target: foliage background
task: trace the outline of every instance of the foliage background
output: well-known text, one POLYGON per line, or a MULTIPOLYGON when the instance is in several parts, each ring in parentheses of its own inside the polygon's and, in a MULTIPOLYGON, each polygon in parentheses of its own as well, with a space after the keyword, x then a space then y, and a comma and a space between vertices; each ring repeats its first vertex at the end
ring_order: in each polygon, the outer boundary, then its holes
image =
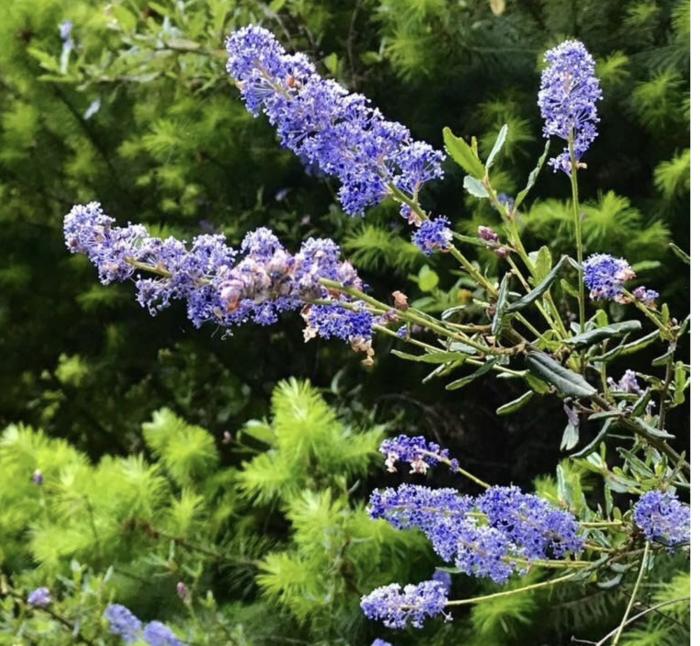
MULTIPOLYGON (((540 54, 565 36, 582 39, 596 59, 604 93, 599 138, 593 145, 582 181, 586 249, 626 255, 649 286, 659 290, 675 311, 687 311, 688 275, 666 243, 689 247, 689 76, 690 4, 689 0, 275 0, 267 3, 250 0, 9 0, 0 7, 0 425, 22 423, 42 429, 50 442, 67 441, 52 459, 111 468, 121 460, 143 475, 151 459, 171 482, 156 487, 163 508, 194 495, 216 520, 195 530, 196 538, 225 551, 229 540, 255 560, 282 543, 290 561, 255 582, 251 571, 221 579, 219 562, 191 565, 246 627, 261 625, 253 610, 268 602, 280 620, 269 629, 310 641, 364 643, 372 631, 353 610, 358 594, 349 592, 329 615, 298 609, 301 588, 285 587, 287 598, 269 592, 295 561, 300 578, 317 576, 320 566, 302 550, 311 539, 295 521, 295 503, 322 507, 332 528, 352 523, 370 488, 384 481, 366 443, 361 470, 323 461, 309 481, 275 502, 240 485, 248 448, 223 444, 226 431, 236 437, 247 421, 269 415, 274 386, 289 376, 309 379, 350 427, 422 432, 441 441, 487 480, 525 484, 554 467, 565 418, 558 406, 540 401, 515 418, 495 418, 494 409, 513 397, 506 385, 488 380, 458 394, 445 393, 440 384, 421 385, 422 372, 389 355, 390 344, 379 342, 377 367, 367 370, 341 345, 304 342, 295 322, 264 330, 243 328, 226 341, 217 330, 191 330, 177 307, 152 320, 132 301, 128 286, 101 287, 84 258, 67 255, 62 243, 61 219, 74 202, 98 199, 119 221, 143 221, 154 231, 187 237, 210 231, 225 232, 235 244, 253 226, 268 225, 293 247, 309 235, 334 236, 380 294, 399 289, 427 304, 469 302, 469 290, 449 288, 451 275, 439 259, 427 260, 408 244, 394 207, 378 207, 363 221, 351 220, 338 211, 331 185, 305 174, 300 164, 277 145, 271 127, 247 114, 224 70, 223 37, 234 27, 257 21, 274 31, 287 47, 307 52, 324 72, 370 97, 387 116, 407 124, 416 135, 439 147, 443 125, 490 145, 504 121, 511 127, 504 163, 497 171, 498 187, 507 192, 522 184, 542 147, 536 99, 540 54), (176 456, 173 463, 221 464, 220 480, 201 491, 168 471, 168 459, 142 426, 160 408, 208 432, 193 454, 176 456), (267 510, 225 511, 229 489, 250 502, 247 493, 267 510), (59 23, 74 22, 70 52, 59 34, 59 23)), ((534 246, 541 240, 560 251, 568 245, 566 182, 546 172, 536 199, 521 216, 526 239, 534 246)), ((17 553, 1 532, 0 563, 3 573, 57 574, 74 558, 101 573, 125 557, 108 550, 96 555, 94 544, 53 557, 48 572, 41 552, 17 553)), ((477 641, 500 629, 501 639, 522 639, 516 627, 533 626, 541 599, 524 597, 523 608, 477 613, 428 639, 452 639, 464 629, 477 641)), ((458 170, 448 165, 446 181, 429 189, 430 206, 449 215, 464 233, 496 220, 462 192, 458 170)), ((401 576, 400 564, 385 561, 395 537, 386 537, 379 554, 355 559, 364 577, 381 561, 384 582, 401 576)), ((399 546, 413 554, 411 578, 433 564, 422 545, 399 546)), ((13 478, 28 483, 43 441, 34 438, 24 452, 34 457, 13 478)), ((176 609, 134 594, 139 607, 177 616, 176 609)), ((26 510, 6 525, 24 536, 34 517, 26 510)), ((681 408, 672 422, 682 443, 687 436, 687 411, 681 408)), ((582 624, 613 611, 604 605, 579 618, 582 624)), ((268 451, 270 436, 256 436, 251 451, 268 451)), ((317 581, 321 597, 327 582, 345 580, 336 572, 317 581)), ((558 634, 557 620, 550 616, 540 635, 558 634)), ((247 640, 274 639, 241 628, 247 640)), ((66 532, 51 526, 49 537, 66 532)), ((158 514, 155 501, 145 515, 158 514)))

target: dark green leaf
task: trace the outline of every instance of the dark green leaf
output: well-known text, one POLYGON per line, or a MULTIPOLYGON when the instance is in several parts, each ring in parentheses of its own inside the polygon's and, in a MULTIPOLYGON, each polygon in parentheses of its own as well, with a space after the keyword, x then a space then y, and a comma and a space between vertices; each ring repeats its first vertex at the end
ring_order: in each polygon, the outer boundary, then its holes
POLYGON ((504 317, 507 307, 507 303, 510 274, 506 273, 503 277, 500 284, 494 314, 491 325, 491 330, 496 339, 499 338, 503 328, 504 317))
POLYGON ((579 397, 589 397, 595 394, 596 390, 580 375, 566 368, 547 354, 537 351, 530 353, 526 359, 526 364, 536 375, 552 385, 562 394, 566 396, 579 397))
POLYGON ((451 158, 464 169, 469 174, 483 179, 486 171, 484 165, 479 159, 475 151, 461 138, 456 136, 452 133, 451 129, 447 127, 443 129, 443 136, 446 149, 451 158))
POLYGON ((518 300, 508 306, 507 312, 516 312, 521 310, 533 303, 547 291, 564 265, 571 262, 568 256, 563 255, 551 271, 533 290, 518 300))
POLYGON ((610 338, 633 332, 641 329, 642 325, 638 320, 631 320, 612 324, 583 333, 564 340, 565 344, 570 345, 577 349, 585 348, 610 338))
POLYGON ((690 257, 688 253, 687 253, 675 244, 671 242, 669 246, 674 253, 685 263, 689 265, 690 263, 690 257))
POLYGON ((668 350, 661 355, 655 358, 651 362, 653 366, 658 367, 665 365, 672 357, 675 352, 675 345, 672 345, 668 350))
POLYGON ((618 356, 622 356, 634 353, 645 348, 656 340, 659 335, 659 330, 655 330, 649 334, 634 341, 615 348, 597 357, 596 356, 596 361, 609 361, 618 356))
POLYGON ((603 425, 600 431, 591 442, 582 449, 570 456, 572 458, 583 458, 591 454, 604 439, 612 426, 613 420, 608 418, 603 425))
POLYGON ((528 390, 519 397, 501 406, 496 411, 496 415, 503 416, 511 414, 519 410, 526 405, 535 394, 533 390, 528 390))
POLYGON ((489 359, 475 371, 471 374, 447 384, 446 390, 455 390, 463 387, 491 370, 498 361, 497 359, 489 359))

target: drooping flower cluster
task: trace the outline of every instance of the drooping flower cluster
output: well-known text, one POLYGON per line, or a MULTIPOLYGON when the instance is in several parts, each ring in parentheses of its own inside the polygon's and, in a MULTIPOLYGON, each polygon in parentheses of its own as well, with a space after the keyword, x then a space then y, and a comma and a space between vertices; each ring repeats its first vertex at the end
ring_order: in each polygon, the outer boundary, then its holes
MULTIPOLYGON (((544 59, 547 65, 542 74, 538 102, 542 116, 545 122, 543 132, 545 138, 558 137, 566 141, 573 137, 575 162, 579 162, 597 135, 596 125, 599 120, 596 104, 603 97, 599 82, 595 74, 595 62, 582 43, 574 40, 568 40, 545 52, 544 59)), ((555 169, 571 174, 571 164, 570 153, 567 147, 559 156, 550 159, 549 164, 555 169)))
POLYGON ((286 52, 271 32, 258 26, 248 26, 232 33, 225 44, 229 55, 227 70, 236 81, 248 110, 255 115, 264 113, 276 128, 282 144, 296 154, 309 167, 340 180, 339 200, 349 215, 363 215, 366 210, 382 201, 395 187, 413 196, 430 180, 442 177, 443 154, 423 142, 413 140, 407 128, 398 123, 389 121, 360 94, 350 93, 335 81, 323 79, 306 56, 286 52))
POLYGON ((104 615, 108 621, 111 633, 120 637, 127 644, 132 644, 142 639, 149 646, 183 646, 183 642, 179 640, 170 628, 158 621, 152 621, 143 626, 141 621, 125 606, 118 604, 110 604, 106 609, 104 615))
POLYGON ((553 507, 537 496, 522 493, 518 487, 492 487, 477 498, 461 495, 455 489, 441 488, 433 489, 418 485, 403 484, 395 489, 375 490, 370 497, 369 512, 372 517, 385 519, 398 529, 417 529, 423 532, 431 542, 434 550, 445 561, 454 564, 467 574, 489 578, 498 583, 503 583, 517 570, 527 567, 527 561, 551 557, 559 559, 582 549, 578 523, 570 513, 553 507))
MULTIPOLYGON (((402 589, 400 585, 396 583, 381 587, 362 597, 361 606, 364 613, 369 618, 383 621, 384 625, 389 628, 403 629, 409 626, 421 629, 426 618, 434 617, 444 613, 444 609, 447 603, 447 592, 443 583, 431 580, 422 582, 416 585, 409 584, 402 589)), ((444 615, 448 621, 450 615, 444 615)))
POLYGON ((359 301, 353 301, 322 286, 321 279, 328 279, 362 291, 363 285, 352 265, 342 260, 339 247, 331 240, 309 238, 296 255, 289 253, 269 229, 260 228, 247 234, 238 252, 231 249, 221 235, 199 235, 189 246, 174 238, 160 239, 151 237, 142 225, 116 226, 114 219, 105 214, 97 202, 74 207, 64 220, 65 245, 73 252, 86 254, 97 268, 100 279, 104 284, 134 278, 139 303, 154 315, 175 300, 185 301, 189 318, 196 327, 210 321, 227 328, 247 322, 268 325, 275 323, 284 311, 299 310, 307 324, 306 339, 318 335, 325 338, 336 337, 371 355, 371 341, 374 318, 359 301), (333 304, 308 304, 315 299, 332 300, 333 304))
POLYGON ((402 434, 396 437, 384 440, 380 446, 379 450, 385 457, 385 464, 389 472, 396 472, 396 462, 403 462, 411 465, 411 473, 426 473, 429 467, 435 465, 439 461, 449 461, 454 471, 458 466, 458 461, 449 459, 449 451, 440 447, 437 443, 428 441, 422 436, 407 436, 402 434))
POLYGON ((668 492, 651 491, 642 495, 634 508, 634 522, 643 532, 647 540, 660 543, 670 548, 690 542, 690 507, 680 501, 676 495, 668 492))
POLYGON ((27 598, 27 602, 30 606, 43 608, 48 606, 53 601, 49 589, 46 587, 39 587, 30 593, 27 598))

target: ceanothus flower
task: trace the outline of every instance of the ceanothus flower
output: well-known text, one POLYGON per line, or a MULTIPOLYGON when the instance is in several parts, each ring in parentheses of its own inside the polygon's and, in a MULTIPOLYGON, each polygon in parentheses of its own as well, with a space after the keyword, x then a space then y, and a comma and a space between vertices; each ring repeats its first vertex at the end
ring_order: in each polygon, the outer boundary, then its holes
POLYGON ((447 251, 452 243, 453 233, 450 228, 450 221, 444 216, 439 216, 436 218, 422 221, 412 236, 413 243, 426 255, 430 255, 436 251, 447 251))
POLYGON ((282 145, 294 152, 309 169, 338 178, 340 182, 338 196, 345 211, 351 215, 361 215, 389 195, 394 186, 414 197, 426 182, 442 177, 443 153, 422 142, 414 142, 407 128, 398 123, 389 121, 362 95, 351 93, 334 81, 323 79, 305 55, 287 54, 271 32, 258 26, 248 26, 232 33, 225 44, 229 55, 227 69, 240 89, 247 109, 255 116, 264 113, 276 128, 282 145))
MULTIPOLYGON (((595 62, 582 43, 574 40, 567 40, 546 52, 544 56, 546 67, 542 73, 540 90, 538 96, 538 103, 544 122, 543 134, 547 138, 558 137, 567 142, 573 137, 574 161, 578 163, 597 135, 596 125, 599 120, 596 104, 603 97, 599 82, 595 74, 595 62)), ((549 164, 556 170, 561 170, 570 175, 572 162, 568 148, 556 157, 550 159, 549 164)))
POLYGON ((555 508, 542 498, 531 494, 525 494, 516 486, 495 486, 490 488, 476 499, 476 506, 486 514, 490 525, 504 533, 524 554, 529 559, 561 558, 568 554, 581 551, 583 544, 582 539, 578 536, 579 526, 573 515, 566 511, 555 508))
POLYGON ((27 602, 30 606, 43 608, 48 606, 52 601, 51 593, 47 587, 39 587, 30 593, 27 598, 27 602))
POLYGON ((106 609, 104 615, 110 625, 110 632, 121 637, 126 644, 134 644, 141 636, 142 623, 129 609, 122 605, 118 604, 110 604, 106 609))
POLYGON ((149 646, 182 646, 182 643, 176 636, 168 626, 158 621, 150 621, 144 628, 143 635, 144 639, 149 646))
POLYGON ((450 573, 444 570, 436 569, 431 579, 440 583, 445 587, 448 596, 452 586, 452 577, 450 573))
POLYGON ((188 317, 196 327, 212 322, 226 329, 249 322, 261 325, 275 324, 282 313, 293 310, 301 313, 307 324, 306 337, 339 338, 347 342, 356 350, 365 353, 369 363, 373 354, 371 344, 375 318, 361 300, 354 300, 323 284, 324 279, 361 292, 365 288, 353 265, 342 259, 340 248, 332 240, 311 238, 306 240, 297 254, 289 253, 271 230, 263 227, 247 233, 238 252, 228 246, 224 236, 208 234, 198 236, 188 245, 172 237, 163 240, 150 236, 145 228, 139 225, 117 226, 115 220, 104 213, 97 202, 75 206, 64 220, 65 243, 71 252, 85 254, 96 267, 103 284, 133 279, 136 287, 137 301, 153 315, 170 306, 174 300, 185 301, 188 317), (318 299, 331 302, 327 304, 309 304, 318 299))
POLYGON ((371 645, 372 646, 392 646, 392 644, 380 638, 375 638, 377 639, 374 639, 371 645))
MULTIPOLYGON (((386 627, 396 629, 403 629, 409 626, 417 628, 422 628, 426 618, 433 617, 444 613, 444 609, 447 603, 447 592, 444 585, 437 581, 425 581, 415 585, 409 584, 402 589, 400 585, 396 583, 381 587, 362 597, 361 607, 365 615, 370 619, 381 620, 386 627)), ((445 619, 449 620, 449 615, 445 615, 445 619)))
POLYGON ((657 542, 671 548, 690 542, 690 507, 679 500, 675 494, 655 490, 643 494, 635 505, 633 514, 635 523, 643 532, 647 540, 657 542))
MULTIPOLYGON (((437 443, 428 441, 422 436, 408 436, 403 434, 393 438, 384 440, 380 446, 379 450, 385 457, 385 464, 389 472, 396 472, 395 464, 400 461, 411 465, 411 473, 420 473, 425 474, 430 466, 437 464, 440 458, 449 460, 449 451, 440 447, 437 443)), ((453 471, 457 468, 458 464, 456 460, 451 461, 453 471)))
POLYGON ((625 302, 623 287, 624 283, 635 278, 636 274, 625 259, 614 257, 608 254, 595 253, 588 257, 583 264, 584 282, 590 293, 591 300, 614 300, 618 302, 625 302))
POLYGON ((638 287, 632 292, 634 297, 648 307, 655 307, 656 301, 660 296, 658 292, 652 289, 641 286, 638 287))

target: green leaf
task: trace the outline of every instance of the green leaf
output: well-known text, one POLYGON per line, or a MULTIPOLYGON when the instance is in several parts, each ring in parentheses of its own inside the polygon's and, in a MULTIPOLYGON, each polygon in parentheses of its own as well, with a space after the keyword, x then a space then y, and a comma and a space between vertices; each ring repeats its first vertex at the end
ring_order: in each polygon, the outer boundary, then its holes
POLYGON ((547 158, 550 144, 550 140, 547 140, 543 153, 538 160, 536 167, 529 174, 527 183, 525 188, 519 192, 516 196, 514 204, 514 211, 520 205, 535 184, 539 174, 547 158))
POLYGON ((464 359, 464 354, 457 352, 441 351, 423 354, 424 355, 416 355, 396 350, 392 350, 391 353, 400 358, 406 360, 417 362, 435 364, 443 364, 451 361, 464 359))
POLYGON ((589 397, 595 394, 596 390, 580 375, 566 368, 547 354, 537 351, 529 353, 526 359, 526 364, 534 373, 545 381, 551 384, 562 394, 566 396, 577 397, 589 397))
POLYGON ((456 136, 452 133, 451 129, 447 127, 443 129, 443 136, 446 150, 452 159, 457 163, 469 174, 480 178, 484 177, 486 170, 483 164, 479 159, 477 154, 474 149, 467 144, 463 139, 456 136))
POLYGON ((660 333, 658 329, 651 333, 634 341, 627 344, 623 344, 595 358, 596 361, 609 361, 618 356, 622 356, 636 352, 645 348, 656 340, 660 333))
POLYGON ((529 387, 536 393, 541 395, 550 393, 550 388, 547 383, 534 375, 530 372, 527 372, 524 378, 529 387))
POLYGON ((560 445, 560 450, 567 451, 573 448, 578 444, 579 438, 579 430, 578 426, 569 422, 565 428, 560 445))
POLYGON ((493 335, 498 339, 502 331, 508 296, 510 274, 506 273, 502 279, 499 288, 494 315, 492 320, 491 329, 493 335))
POLYGON ((563 340, 565 344, 570 345, 577 349, 585 348, 610 338, 623 335, 641 329, 642 325, 640 321, 636 320, 631 320, 612 324, 589 331, 563 340))
POLYGON ((439 275, 431 269, 428 265, 423 265, 420 270, 418 276, 418 286, 421 291, 426 292, 431 292, 439 285, 439 275))
POLYGON ((593 452, 597 447, 605 438, 611 427, 614 420, 612 419, 606 419, 600 431, 591 442, 582 449, 575 453, 570 455, 571 458, 584 458, 593 452))
POLYGON ((533 303, 547 291, 564 265, 571 262, 568 256, 563 255, 554 267, 536 287, 530 292, 518 300, 512 303, 508 306, 507 313, 516 312, 521 310, 533 303))
POLYGON ((534 263, 534 269, 533 276, 536 284, 541 283, 547 276, 552 269, 552 258, 550 250, 547 246, 542 246, 538 251, 534 263))
POLYGON ((492 149, 491 150, 486 161, 485 167, 488 169, 492 166, 495 159, 501 150, 507 138, 508 130, 508 125, 504 124, 498 133, 497 138, 492 149))
POLYGON ((464 189, 468 191, 471 195, 480 199, 486 198, 490 197, 488 192, 481 181, 470 175, 464 177, 463 185, 464 189))
POLYGON ((498 359, 493 358, 488 360, 475 371, 471 374, 454 381, 446 385, 446 390, 455 390, 463 387, 488 372, 498 363, 498 359))
POLYGON ((252 420, 247 422, 242 430, 243 432, 257 440, 272 446, 276 445, 277 439, 273 429, 267 424, 263 422, 255 420, 252 420))
POLYGON ((689 381, 687 378, 687 373, 685 365, 682 361, 677 361, 675 367, 674 391, 673 402, 675 406, 685 403, 685 396, 684 392, 689 385, 689 381))
POLYGON ((338 67, 339 61, 337 54, 334 52, 326 56, 323 60, 324 64, 331 74, 336 75, 338 71, 338 67))
POLYGON ((675 352, 675 347, 671 346, 668 350, 661 355, 653 359, 651 363, 655 367, 659 367, 665 365, 668 360, 672 357, 675 352))
POLYGON ((673 439, 676 437, 663 429, 658 429, 652 426, 639 417, 635 417, 635 423, 642 427, 650 436, 663 439, 673 439))
POLYGON ((676 256, 680 258, 684 263, 690 265, 690 258, 689 254, 676 245, 675 243, 671 242, 669 246, 676 256))
POLYGON ((533 390, 528 390, 519 397, 497 408, 496 415, 503 416, 511 414, 519 410, 526 405, 535 394, 533 390))

